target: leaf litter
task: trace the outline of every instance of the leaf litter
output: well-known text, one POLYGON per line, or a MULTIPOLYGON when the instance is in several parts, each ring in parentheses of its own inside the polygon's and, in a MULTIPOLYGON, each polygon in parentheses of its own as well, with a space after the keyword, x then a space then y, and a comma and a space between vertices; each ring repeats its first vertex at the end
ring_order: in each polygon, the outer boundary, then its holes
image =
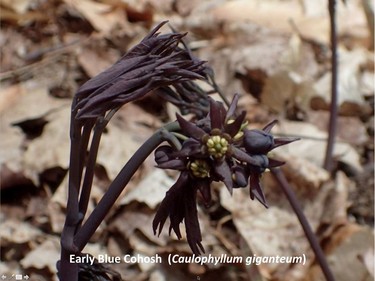
MULTIPOLYGON (((273 118, 280 119, 277 134, 302 137, 301 141, 277 151, 277 158, 287 161, 283 169, 324 249, 337 280, 370 280, 373 276, 373 124, 373 51, 369 50, 370 43, 365 16, 360 1, 347 1, 348 8, 339 3, 340 67, 340 114, 335 158, 340 164, 335 181, 321 167, 325 150, 329 95, 329 36, 326 2, 318 6, 306 1, 163 1, 162 5, 155 1, 52 1, 42 2, 26 0, 22 1, 2 1, 4 12, 0 34, 2 68, 0 78, 2 83, 0 98, 1 137, 0 141, 1 179, 1 223, 2 273, 22 272, 31 276, 31 280, 56 280, 55 264, 59 256, 59 236, 63 227, 67 185, 66 170, 69 164, 69 123, 71 97, 83 82, 108 67, 145 34, 149 27, 167 18, 176 30, 189 31, 188 42, 200 58, 208 61, 215 71, 217 82, 228 96, 241 92, 240 106, 250 111, 248 118, 252 127, 261 127, 273 118)), ((255 202, 250 201, 246 192, 234 192, 232 198, 220 185, 214 190, 215 203, 208 208, 200 206, 199 213, 206 248, 213 254, 273 256, 306 255, 308 264, 262 264, 256 267, 261 280, 324 280, 299 223, 280 190, 269 174, 262 179, 270 207, 268 211, 255 202)), ((163 233, 159 238, 153 235, 151 224, 152 218, 167 189, 174 180, 174 174, 155 169, 153 159, 148 160, 133 180, 84 251, 95 255, 106 253, 113 255, 138 254, 146 256, 190 253, 186 241, 163 233)), ((119 111, 102 139, 89 210, 93 209, 104 193, 109 183, 143 141, 159 126, 170 117, 170 109, 158 101, 146 98, 143 103, 127 105, 119 111)), ((246 265, 221 264, 217 265, 123 264, 113 266, 125 280, 190 280, 199 276, 204 280, 250 280, 255 273, 246 265)))

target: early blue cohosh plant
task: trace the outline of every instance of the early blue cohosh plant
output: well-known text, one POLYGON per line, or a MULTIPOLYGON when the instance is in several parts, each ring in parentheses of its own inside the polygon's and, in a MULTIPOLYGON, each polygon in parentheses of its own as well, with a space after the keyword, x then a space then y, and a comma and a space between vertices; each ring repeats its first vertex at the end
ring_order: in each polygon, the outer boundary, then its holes
POLYGON ((198 255, 205 250, 201 243, 202 239, 198 219, 196 205, 196 192, 199 191, 207 205, 211 200, 210 184, 214 181, 223 182, 231 194, 234 188, 246 187, 250 177, 250 195, 251 199, 255 198, 267 207, 267 203, 260 184, 260 175, 268 168, 280 166, 283 162, 268 158, 266 154, 275 147, 292 142, 297 139, 278 138, 274 139, 270 131, 275 122, 271 123, 265 127, 263 131, 246 129, 245 112, 237 114, 236 110, 238 95, 236 95, 227 112, 222 103, 210 99, 210 110, 207 116, 193 123, 186 120, 177 114, 177 119, 181 132, 182 139, 181 148, 174 148, 170 146, 160 146, 155 152, 155 159, 159 168, 180 170, 181 174, 176 182, 167 193, 158 210, 153 223, 154 232, 160 233, 167 218, 171 218, 169 232, 173 229, 178 238, 182 237, 178 225, 184 220, 186 228, 187 240, 194 254, 198 255))
POLYGON ((237 112, 237 104, 239 96, 235 95, 230 105, 223 96, 228 109, 221 103, 212 99, 209 94, 215 92, 221 94, 214 80, 213 71, 193 55, 183 40, 184 35, 176 32, 162 35, 157 32, 163 22, 110 68, 87 82, 79 89, 73 100, 71 115, 71 148, 66 222, 61 237, 61 260, 57 263, 60 281, 95 280, 121 280, 119 276, 109 269, 98 264, 91 265, 70 263, 70 255, 79 255, 109 211, 133 175, 149 155, 153 153, 158 168, 179 170, 180 174, 176 182, 166 194, 156 213, 152 226, 155 234, 160 234, 168 217, 170 221, 169 233, 173 229, 178 238, 182 238, 179 225, 185 223, 187 240, 194 254, 200 255, 204 251, 197 213, 196 196, 199 191, 205 203, 209 203, 211 199, 210 185, 214 181, 223 182, 231 194, 235 188, 249 187, 250 199, 256 199, 267 208, 266 200, 260 182, 260 176, 267 168, 272 169, 285 163, 268 157, 267 153, 278 146, 288 144, 296 138, 274 138, 270 132, 276 121, 271 122, 261 130, 248 130, 245 118, 246 112, 237 112), (129 102, 138 100, 151 92, 179 107, 181 114, 192 113, 195 121, 190 121, 177 114, 176 121, 168 124, 156 131, 135 153, 113 181, 91 214, 86 215, 94 174, 94 169, 101 136, 110 119, 120 107, 129 102), (211 92, 204 91, 194 80, 201 79, 212 87, 211 92))

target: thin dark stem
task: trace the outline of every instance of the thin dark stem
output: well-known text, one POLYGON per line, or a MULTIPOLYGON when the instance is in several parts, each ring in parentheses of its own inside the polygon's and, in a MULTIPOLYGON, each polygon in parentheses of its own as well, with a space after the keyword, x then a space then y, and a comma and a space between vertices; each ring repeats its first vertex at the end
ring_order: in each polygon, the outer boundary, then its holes
POLYGON ((333 157, 333 152, 336 133, 337 113, 337 108, 338 90, 337 86, 338 78, 338 71, 337 48, 337 41, 336 18, 336 0, 329 0, 328 9, 329 7, 330 23, 331 59, 332 76, 331 83, 331 94, 330 115, 328 133, 328 137, 325 158, 324 164, 324 168, 330 172, 334 169, 333 157))
POLYGON ((79 210, 82 217, 84 217, 86 213, 91 192, 92 184, 94 176, 96 160, 98 154, 99 146, 102 134, 110 120, 117 111, 119 109, 114 109, 109 112, 105 117, 100 117, 97 121, 94 129, 94 133, 92 139, 89 152, 84 179, 82 185, 82 189, 79 201, 79 210))
POLYGON ((327 281, 334 281, 335 279, 329 267, 323 251, 320 246, 318 241, 309 224, 304 214, 296 196, 292 188, 289 184, 283 172, 278 168, 272 168, 271 170, 272 174, 276 180, 279 184, 285 194, 299 221, 309 242, 318 262, 327 281))
POLYGON ((75 246, 81 251, 99 226, 130 180, 139 167, 152 152, 155 149, 163 142, 167 140, 165 136, 167 131, 172 131, 178 129, 178 124, 174 122, 159 130, 152 136, 139 148, 122 169, 110 185, 107 192, 104 195, 96 207, 90 215, 87 220, 78 231, 75 237, 74 242, 75 246))
POLYGON ((85 163, 87 151, 88 146, 91 134, 92 129, 95 124, 95 120, 86 121, 83 127, 80 143, 80 157, 79 155, 80 163, 79 172, 80 176, 82 176, 84 167, 85 167, 86 163, 85 163))
POLYGON ((94 176, 95 167, 99 146, 102 133, 105 127, 98 123, 95 127, 93 136, 89 152, 86 169, 82 186, 82 189, 79 201, 79 210, 83 217, 86 213, 87 209, 93 180, 94 176))
POLYGON ((219 95, 224 102, 227 107, 228 109, 230 105, 230 104, 229 100, 227 98, 221 90, 221 89, 217 84, 214 78, 213 74, 211 75, 209 75, 210 83, 211 81, 212 86, 214 89, 219 95))
POLYGON ((67 212, 65 223, 61 236, 61 257, 59 267, 60 280, 65 281, 76 281, 78 278, 78 265, 69 263, 69 255, 77 252, 77 248, 74 245, 74 237, 78 224, 80 220, 78 202, 80 178, 81 178, 79 173, 80 169, 79 155, 80 149, 81 131, 82 127, 76 122, 74 122, 74 116, 72 113, 71 132, 71 148, 70 159, 69 182, 68 189, 67 212))

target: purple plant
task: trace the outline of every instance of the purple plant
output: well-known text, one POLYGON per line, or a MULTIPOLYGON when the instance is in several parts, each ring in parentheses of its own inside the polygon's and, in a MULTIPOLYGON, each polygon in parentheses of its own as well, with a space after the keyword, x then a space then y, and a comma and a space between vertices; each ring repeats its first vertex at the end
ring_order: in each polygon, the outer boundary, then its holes
MULTIPOLYGON (((138 44, 107 70, 85 83, 78 91, 73 100, 71 118, 71 146, 67 211, 65 224, 61 237, 61 258, 57 265, 60 281, 97 280, 120 280, 119 275, 97 263, 93 265, 70 263, 70 255, 81 256, 84 248, 134 174, 148 156, 154 153, 158 168, 179 170, 180 174, 175 184, 169 189, 156 214, 152 226, 155 234, 160 234, 167 219, 171 220, 169 232, 174 231, 178 238, 182 237, 179 226, 184 221, 186 227, 187 239, 193 253, 199 255, 204 251, 197 213, 196 202, 197 192, 200 192, 207 205, 211 200, 210 184, 214 181, 223 182, 231 194, 235 188, 250 187, 250 197, 268 207, 260 183, 260 176, 267 168, 280 173, 279 169, 274 168, 285 163, 268 157, 267 153, 278 146, 287 144, 297 139, 291 138, 274 138, 270 132, 276 121, 271 122, 261 130, 247 130, 246 112, 237 113, 238 94, 229 105, 214 80, 213 71, 193 55, 183 40, 184 34, 174 32, 162 35, 157 32, 164 22, 155 28, 138 44), (106 126, 118 109, 126 103, 138 100, 149 93, 153 93, 179 107, 182 113, 194 113, 196 122, 188 121, 177 113, 177 121, 167 124, 155 132, 134 154, 111 183, 103 196, 91 214, 86 215, 101 136, 106 126), (213 90, 205 91, 193 81, 199 78, 211 86, 213 90), (212 100, 208 95, 215 92, 222 96, 227 108, 220 102, 212 100)), ((304 217, 300 207, 291 198, 290 203, 295 207, 299 217, 304 217)), ((326 264, 324 256, 318 255, 319 262, 326 264)), ((309 240, 314 239, 314 235, 307 235, 309 240)), ((307 222, 303 222, 304 228, 308 227, 307 222)), ((292 192, 290 188, 284 187, 288 192, 292 192)), ((319 245, 314 241, 319 251, 319 245)))
POLYGON ((211 99, 209 115, 193 123, 186 120, 177 114, 177 119, 184 140, 181 149, 174 149, 170 146, 161 146, 155 152, 155 159, 159 168, 177 170, 181 172, 177 181, 167 193, 156 214, 153 224, 154 233, 160 233, 168 216, 170 223, 169 233, 173 229, 179 239, 181 236, 179 225, 184 219, 186 230, 187 240, 194 254, 198 255, 205 250, 201 243, 202 239, 198 219, 196 205, 196 192, 199 190, 207 206, 211 200, 210 184, 214 181, 223 182, 231 194, 234 188, 246 187, 250 176, 250 195, 251 199, 255 198, 265 206, 267 205, 260 183, 260 175, 268 168, 280 166, 283 162, 268 158, 266 154, 275 147, 289 143, 298 139, 284 138, 275 138, 269 133, 275 121, 265 127, 263 131, 246 129, 245 112, 237 115, 236 111, 238 95, 236 95, 227 111, 221 103, 211 99))
MULTIPOLYGON (((157 26, 137 45, 126 54, 116 63, 108 69, 90 80, 80 87, 72 102, 71 127, 70 133, 71 139, 71 147, 67 209, 66 219, 61 238, 61 259, 58 264, 60 280, 78 281, 79 266, 69 263, 69 258, 71 254, 79 255, 82 250, 121 192, 126 185, 125 181, 119 182, 124 175, 132 175, 132 169, 125 169, 111 185, 108 192, 84 224, 82 223, 86 213, 91 191, 95 165, 101 136, 107 124, 118 109, 126 103, 140 99, 155 90, 173 85, 181 85, 195 79, 205 79, 205 67, 204 62, 192 57, 190 51, 185 47, 181 48, 179 45, 185 35, 175 32, 161 35, 157 31, 167 22, 163 22, 157 26), (113 202, 109 204, 106 200, 113 202)), ((152 138, 144 146, 156 139, 157 144, 171 137, 167 135, 157 134, 157 137, 152 138)), ((135 155, 133 159, 139 161, 148 156, 143 152, 135 155)), ((190 82, 189 86, 195 86, 194 82, 190 82)), ((195 92, 191 92, 192 97, 195 92)))

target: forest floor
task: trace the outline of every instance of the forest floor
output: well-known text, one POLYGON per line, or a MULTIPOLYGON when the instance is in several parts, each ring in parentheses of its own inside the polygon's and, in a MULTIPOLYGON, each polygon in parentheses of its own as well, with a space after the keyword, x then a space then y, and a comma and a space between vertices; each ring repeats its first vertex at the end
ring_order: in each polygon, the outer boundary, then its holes
MULTIPOLYGON (((373 31, 368 23, 374 8, 359 0, 337 1, 338 10, 337 21, 339 41, 339 112, 334 156, 335 168, 333 175, 322 168, 325 154, 329 112, 331 67, 330 61, 328 1, 266 0, 241 1, 155 0, 79 0, 32 0, 12 1, 2 0, 0 40, 1 52, 0 126, 1 204, 0 229, 1 251, 0 275, 24 274, 37 281, 56 280, 56 264, 60 254, 60 235, 64 224, 70 147, 69 133, 70 109, 72 98, 80 85, 115 63, 123 54, 142 39, 153 26, 166 19, 177 32, 188 32, 186 40, 196 56, 205 61, 213 68, 217 83, 228 98, 240 93, 239 107, 247 111, 247 119, 251 128, 261 128, 271 120, 278 119, 279 123, 273 131, 276 135, 301 137, 300 142, 275 150, 275 158, 287 161, 283 168, 324 251, 336 279, 341 281, 374 280, 374 70, 373 31)), ((146 256, 161 255, 163 263, 122 263, 109 266, 127 280, 181 280, 325 280, 301 227, 286 198, 268 172, 261 181, 270 207, 266 210, 259 202, 250 200, 248 189, 235 190, 232 196, 220 184, 214 185, 213 204, 208 208, 199 202, 199 216, 206 255, 244 257, 244 263, 197 264, 193 263, 167 264, 168 254, 190 256, 191 252, 185 238, 179 240, 165 231, 158 237, 153 234, 152 222, 156 209, 175 179, 175 174, 157 169, 151 156, 136 174, 83 252, 97 255, 122 256, 128 254, 146 256), (245 264, 246 257, 306 256, 306 264, 276 263, 245 264)), ((126 105, 116 113, 101 141, 89 210, 93 209, 112 180, 135 151, 162 124, 175 119, 176 108, 150 95, 139 102, 126 105)), ((167 24, 161 31, 171 32, 167 24)))

